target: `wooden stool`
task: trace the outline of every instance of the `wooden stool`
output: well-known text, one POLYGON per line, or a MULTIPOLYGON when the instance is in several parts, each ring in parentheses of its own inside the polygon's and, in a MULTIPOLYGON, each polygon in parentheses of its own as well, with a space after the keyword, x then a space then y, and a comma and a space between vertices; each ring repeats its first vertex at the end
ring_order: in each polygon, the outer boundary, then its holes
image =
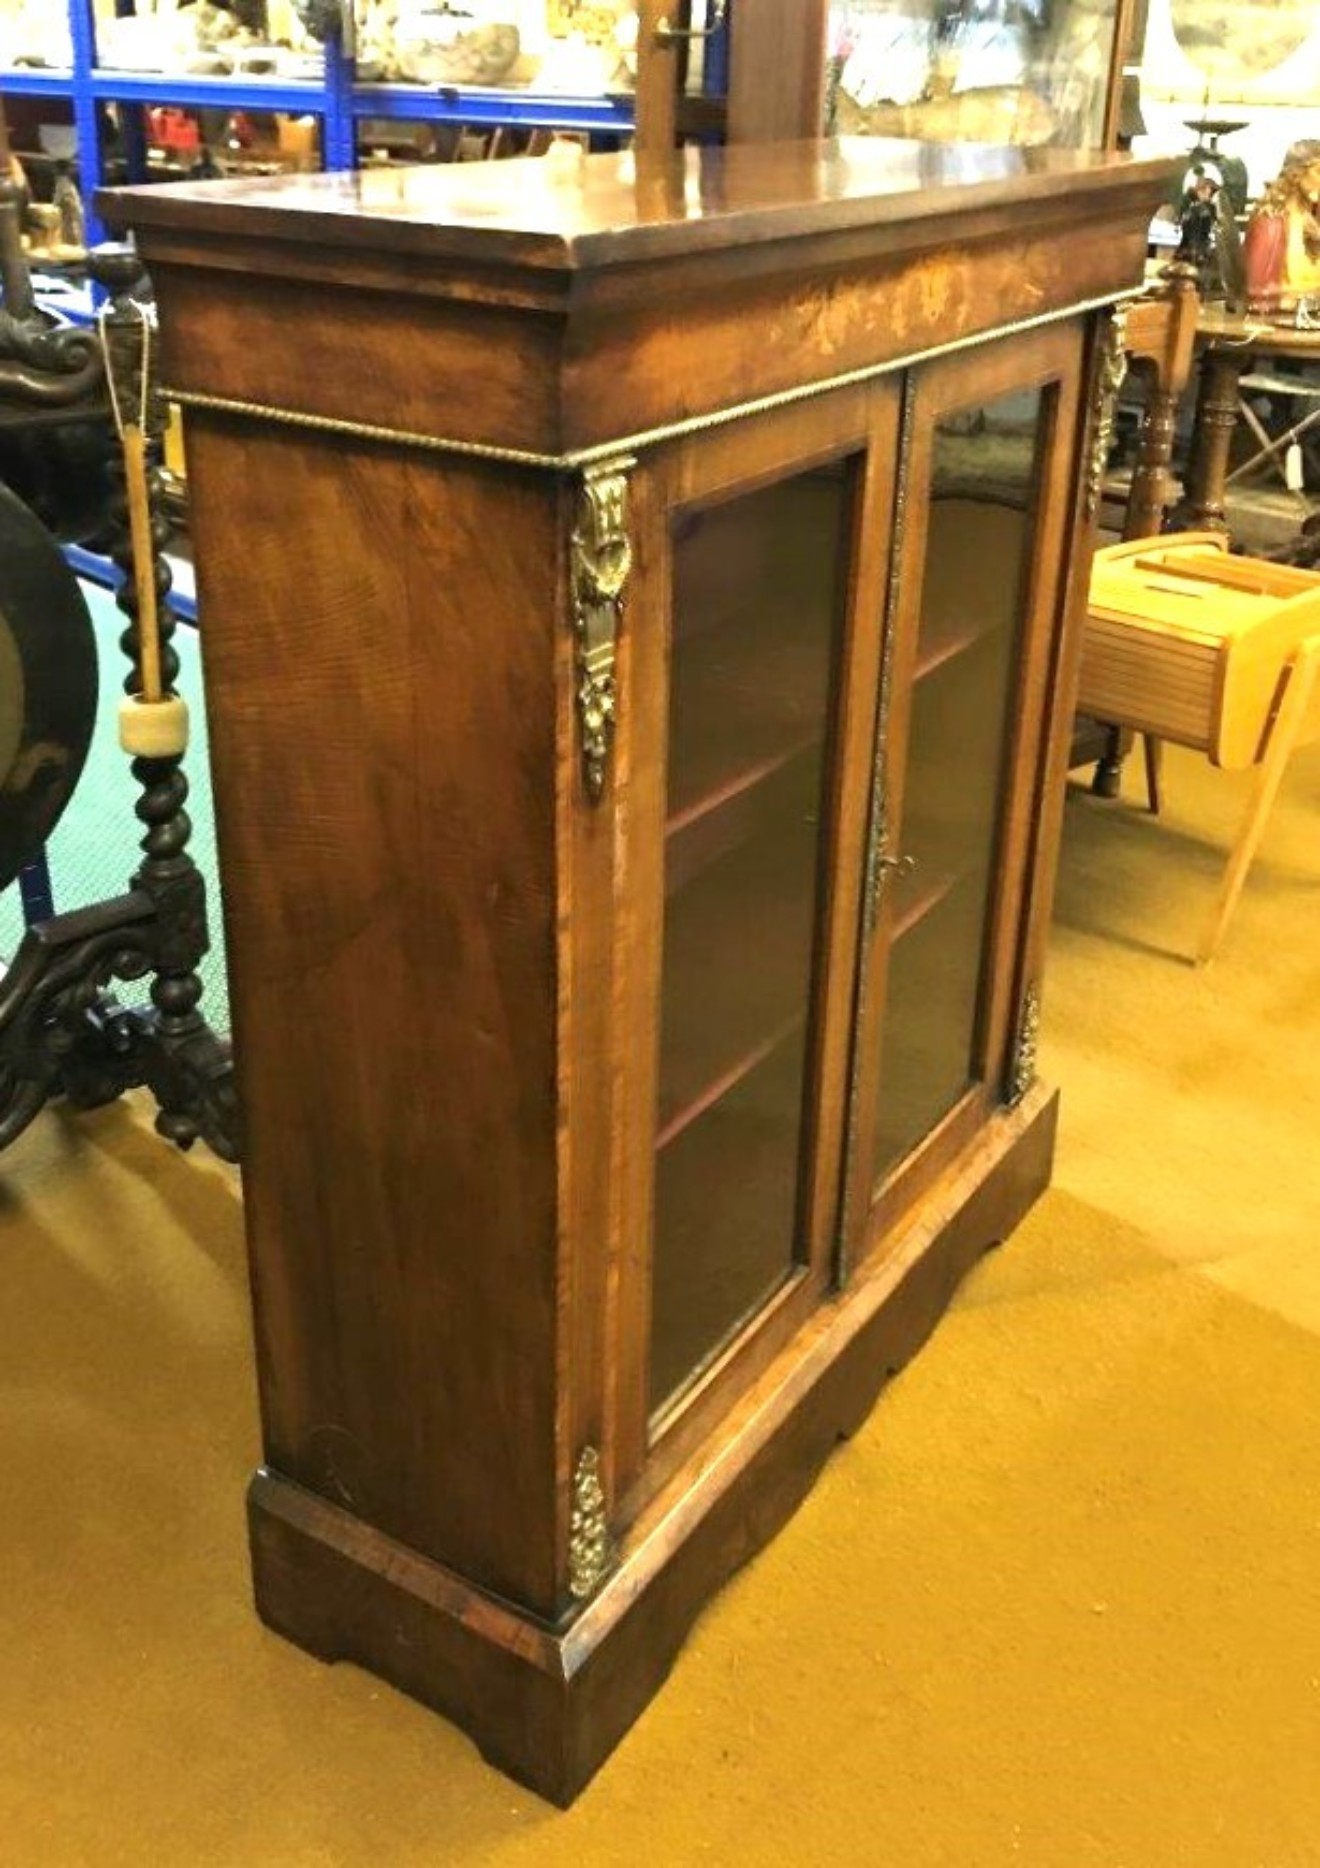
POLYGON ((1256 784, 1228 861, 1218 896, 1198 949, 1198 963, 1209 961, 1220 942, 1259 842, 1293 748, 1320 734, 1320 573, 1229 555, 1222 534, 1204 533, 1125 543, 1101 550, 1095 556, 1084 637, 1078 708, 1145 735, 1149 807, 1159 810, 1159 743, 1166 739, 1199 750, 1224 769, 1259 768, 1256 784))

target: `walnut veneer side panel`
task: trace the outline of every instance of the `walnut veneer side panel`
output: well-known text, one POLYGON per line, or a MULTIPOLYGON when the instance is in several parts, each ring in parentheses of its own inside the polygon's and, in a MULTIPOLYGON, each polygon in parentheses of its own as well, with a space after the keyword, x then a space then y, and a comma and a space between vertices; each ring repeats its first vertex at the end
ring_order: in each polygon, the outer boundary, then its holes
POLYGON ((556 1006, 554 613, 558 545, 554 488, 543 480, 204 417, 190 424, 189 452, 239 1076, 248 1132, 245 1180, 267 1463, 435 1559, 548 1613, 555 1607, 556 1006))

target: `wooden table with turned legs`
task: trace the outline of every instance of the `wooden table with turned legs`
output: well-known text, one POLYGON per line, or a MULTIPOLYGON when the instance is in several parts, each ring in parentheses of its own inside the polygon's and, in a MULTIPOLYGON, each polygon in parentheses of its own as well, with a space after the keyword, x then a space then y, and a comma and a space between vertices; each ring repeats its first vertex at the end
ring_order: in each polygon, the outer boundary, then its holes
POLYGON ((1203 306, 1197 322, 1196 341, 1200 362, 1193 443, 1183 502, 1177 510, 1179 525, 1187 529, 1228 531, 1226 494, 1231 446, 1240 416, 1240 386, 1242 377, 1260 355, 1320 363, 1320 330, 1300 329, 1226 311, 1222 306, 1203 306))

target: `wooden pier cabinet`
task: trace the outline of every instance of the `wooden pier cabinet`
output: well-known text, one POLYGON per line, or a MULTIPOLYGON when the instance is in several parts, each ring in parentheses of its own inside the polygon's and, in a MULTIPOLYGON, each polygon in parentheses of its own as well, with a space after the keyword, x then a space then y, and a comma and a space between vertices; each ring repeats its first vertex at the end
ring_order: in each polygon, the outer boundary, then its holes
POLYGON ((257 1603, 268 1623, 320 1656, 353 1658, 461 1723, 490 1759, 557 1802, 572 1799, 659 1685, 699 1605, 788 1515, 825 1457, 932 1327, 963 1269, 1015 1224, 1049 1177, 1056 1099, 1035 1077, 1035 1038, 1093 500, 1120 337, 1109 307, 1141 280, 1147 223, 1168 169, 1099 155, 864 142, 628 156, 123 191, 109 210, 136 233, 159 294, 164 380, 184 404, 239 1073, 264 1456, 249 1498, 257 1603))

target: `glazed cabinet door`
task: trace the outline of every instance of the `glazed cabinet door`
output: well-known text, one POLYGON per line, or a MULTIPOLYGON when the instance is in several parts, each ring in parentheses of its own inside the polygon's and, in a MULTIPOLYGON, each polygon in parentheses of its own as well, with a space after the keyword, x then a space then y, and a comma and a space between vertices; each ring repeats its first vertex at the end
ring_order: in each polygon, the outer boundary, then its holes
POLYGON ((905 398, 899 504, 883 651, 873 813, 863 905, 863 956, 842 1248, 844 1261, 867 1251, 953 1161, 1004 1098, 1017 1011, 1020 950, 1050 669, 1064 600, 1066 560, 1075 506, 1078 413, 1085 332, 1080 321, 969 350, 914 371, 905 398))
POLYGON ((898 385, 886 381, 681 441, 638 477, 638 568, 621 723, 627 774, 621 849, 627 1058, 622 1059, 623 1137, 617 1472, 621 1491, 650 1492, 800 1322, 826 1285, 838 1218, 844 1085, 855 980, 870 748, 873 741, 897 431, 898 385))

